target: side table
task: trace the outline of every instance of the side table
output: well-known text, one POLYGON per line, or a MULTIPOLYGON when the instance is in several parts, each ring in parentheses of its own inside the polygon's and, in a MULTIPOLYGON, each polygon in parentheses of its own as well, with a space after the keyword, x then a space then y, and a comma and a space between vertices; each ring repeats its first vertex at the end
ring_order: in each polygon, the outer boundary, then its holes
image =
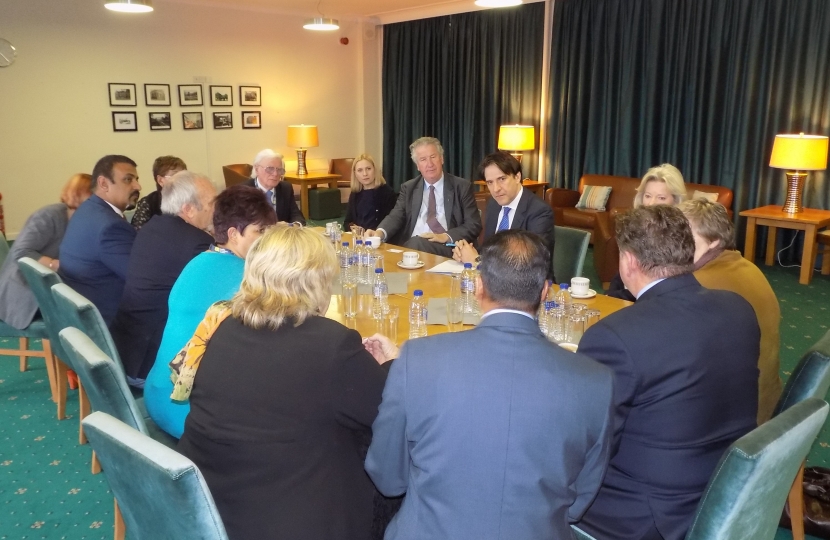
POLYGON ((299 185, 301 189, 301 210, 305 218, 309 219, 309 203, 308 194, 309 186, 315 186, 321 184, 327 184, 330 188, 337 189, 341 175, 331 173, 311 172, 304 175, 299 175, 295 173, 286 173, 282 179, 294 185, 299 185))
POLYGON ((738 214, 747 218, 747 222, 744 257, 753 262, 755 257, 756 231, 757 226, 769 226, 766 249, 765 264, 770 266, 774 263, 775 253, 776 234, 778 228, 801 230, 805 231, 805 235, 801 265, 799 283, 807 285, 811 281, 816 251, 816 232, 830 226, 830 211, 805 208, 802 212, 791 214, 782 211, 782 206, 776 205, 770 205, 744 211, 738 214))

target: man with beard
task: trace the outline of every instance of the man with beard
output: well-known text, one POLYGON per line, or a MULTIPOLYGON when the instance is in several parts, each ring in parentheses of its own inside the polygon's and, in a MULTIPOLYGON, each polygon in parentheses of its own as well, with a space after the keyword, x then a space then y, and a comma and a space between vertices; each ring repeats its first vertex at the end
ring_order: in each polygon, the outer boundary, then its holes
POLYGON ((135 229, 124 219, 124 210, 135 206, 140 194, 140 186, 135 162, 126 156, 118 155, 107 155, 97 162, 93 171, 92 196, 78 208, 70 222, 60 248, 60 264, 59 274, 65 283, 90 300, 99 310, 105 322, 109 325, 117 311, 123 292, 131 249, 136 235, 135 229))

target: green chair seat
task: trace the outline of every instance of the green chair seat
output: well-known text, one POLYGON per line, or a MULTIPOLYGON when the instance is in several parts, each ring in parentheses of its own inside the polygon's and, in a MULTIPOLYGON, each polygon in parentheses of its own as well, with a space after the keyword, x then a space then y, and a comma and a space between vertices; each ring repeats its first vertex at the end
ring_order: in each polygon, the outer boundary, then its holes
POLYGON ((17 338, 22 337, 32 339, 49 339, 49 337, 45 321, 41 318, 37 318, 26 328, 21 330, 11 326, 0 320, 0 337, 12 337, 17 338))

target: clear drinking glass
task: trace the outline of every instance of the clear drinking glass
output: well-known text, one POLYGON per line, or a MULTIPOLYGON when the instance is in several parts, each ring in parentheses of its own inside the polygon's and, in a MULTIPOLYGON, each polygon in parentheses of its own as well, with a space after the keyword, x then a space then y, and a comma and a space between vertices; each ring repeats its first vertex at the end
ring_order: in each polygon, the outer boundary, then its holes
POLYGON ((575 344, 578 344, 584 332, 585 326, 585 315, 573 311, 569 317, 569 333, 567 342, 575 344))
POLYGON ((587 309, 583 314, 585 317, 585 331, 589 328, 594 324, 600 320, 600 315, 601 315, 599 310, 591 309, 587 309))
POLYGON ((462 330, 463 322, 463 303, 460 297, 460 292, 458 297, 452 297, 447 299, 447 314, 448 332, 456 332, 462 330))
POLYGON ((388 337, 393 343, 398 344, 398 329, 399 307, 390 305, 388 311, 384 317, 384 325, 382 333, 388 337))
POLYGON ((357 284, 354 282, 348 282, 344 283, 341 283, 342 291, 342 304, 345 317, 352 318, 356 316, 357 312, 357 284))

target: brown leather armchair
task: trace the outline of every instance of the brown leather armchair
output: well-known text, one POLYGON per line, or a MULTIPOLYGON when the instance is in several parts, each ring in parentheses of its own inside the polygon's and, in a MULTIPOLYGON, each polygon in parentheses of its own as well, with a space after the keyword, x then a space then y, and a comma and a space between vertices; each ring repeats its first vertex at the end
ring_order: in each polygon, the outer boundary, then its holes
POLYGON ((250 180, 253 167, 249 164, 230 164, 222 167, 225 180, 225 184, 226 188, 235 185, 240 184, 246 181, 250 180))
POLYGON ((341 192, 341 203, 347 203, 351 192, 351 183, 352 169, 354 158, 335 158, 329 160, 329 174, 338 174, 342 177, 338 182, 338 187, 341 192))

